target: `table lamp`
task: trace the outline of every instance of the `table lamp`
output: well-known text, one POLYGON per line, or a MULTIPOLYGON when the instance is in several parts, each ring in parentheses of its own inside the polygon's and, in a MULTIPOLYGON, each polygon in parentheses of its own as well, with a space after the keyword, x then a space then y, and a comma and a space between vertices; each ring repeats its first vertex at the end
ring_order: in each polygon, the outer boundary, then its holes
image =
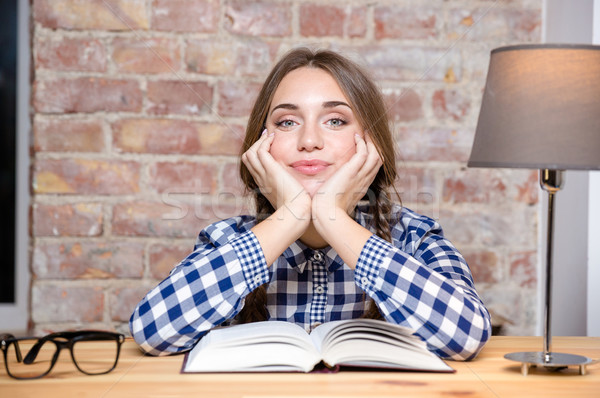
POLYGON ((586 365, 593 361, 584 356, 552 352, 551 345, 552 264, 554 195, 562 188, 564 170, 600 170, 600 46, 563 44, 530 44, 501 47, 491 51, 490 63, 472 150, 468 163, 469 167, 526 168, 540 169, 540 186, 548 195, 544 321, 543 352, 521 352, 506 354, 505 358, 521 363, 522 374, 527 375, 531 365, 554 369, 577 365, 581 374, 585 374, 586 365))

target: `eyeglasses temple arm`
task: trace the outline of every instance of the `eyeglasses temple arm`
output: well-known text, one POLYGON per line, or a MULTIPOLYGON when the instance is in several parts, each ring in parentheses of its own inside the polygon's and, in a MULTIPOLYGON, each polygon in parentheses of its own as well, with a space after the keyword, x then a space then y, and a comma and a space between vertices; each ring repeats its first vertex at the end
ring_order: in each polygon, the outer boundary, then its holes
MULTIPOLYGON (((2 340, 2 350, 7 349, 8 346, 5 340, 12 339, 16 338, 11 334, 5 334, 1 336, 2 340)), ((15 340, 14 342, 16 353, 18 363, 22 362, 22 357, 20 348, 17 340, 15 340)))
POLYGON ((34 362, 39 352, 41 347, 47 340, 46 337, 38 339, 38 340, 32 347, 27 354, 23 362, 25 364, 30 364, 34 362))
POLYGON ((15 344, 15 348, 17 359, 17 360, 19 363, 23 361, 22 355, 21 352, 18 341, 15 341, 14 344, 15 344))

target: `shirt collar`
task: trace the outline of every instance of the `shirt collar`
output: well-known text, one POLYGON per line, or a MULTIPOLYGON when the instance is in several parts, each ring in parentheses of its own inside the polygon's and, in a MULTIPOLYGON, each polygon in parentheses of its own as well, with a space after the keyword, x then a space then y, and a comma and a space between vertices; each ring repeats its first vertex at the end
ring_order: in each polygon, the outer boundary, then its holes
MULTIPOLYGON (((295 269, 299 273, 303 273, 307 265, 309 260, 313 259, 315 252, 319 251, 323 256, 327 269, 330 273, 335 271, 344 265, 344 262, 334 249, 330 246, 315 250, 307 246, 299 240, 297 240, 290 245, 282 254, 291 268, 295 269)), ((368 219, 367 221, 368 214, 359 207, 356 207, 353 217, 358 223, 364 226, 367 225, 368 219)))
POLYGON ((316 252, 320 252, 327 268, 328 272, 333 272, 343 266, 344 262, 334 249, 330 246, 319 249, 313 249, 307 246, 299 240, 297 240, 290 245, 283 253, 282 255, 286 260, 292 269, 294 269, 299 273, 303 273, 307 266, 309 261, 313 261, 316 252))

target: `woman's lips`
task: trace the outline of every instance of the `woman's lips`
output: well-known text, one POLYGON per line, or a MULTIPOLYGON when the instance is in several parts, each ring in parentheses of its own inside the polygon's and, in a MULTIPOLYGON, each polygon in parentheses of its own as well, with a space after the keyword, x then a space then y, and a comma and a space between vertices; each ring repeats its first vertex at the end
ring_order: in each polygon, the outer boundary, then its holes
POLYGON ((327 168, 331 164, 321 160, 303 160, 292 163, 291 166, 294 170, 302 174, 309 175, 315 175, 327 168))

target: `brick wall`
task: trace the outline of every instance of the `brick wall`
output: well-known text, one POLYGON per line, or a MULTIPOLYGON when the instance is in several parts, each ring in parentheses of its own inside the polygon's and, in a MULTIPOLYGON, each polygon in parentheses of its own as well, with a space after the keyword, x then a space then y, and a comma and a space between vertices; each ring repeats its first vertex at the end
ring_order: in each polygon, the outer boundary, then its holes
POLYGON ((302 44, 339 50, 367 65, 381 85, 393 119, 401 159, 399 187, 405 205, 440 220, 450 238, 467 257, 480 292, 492 310, 514 322, 504 330, 508 333, 533 333, 535 320, 538 191, 536 172, 466 168, 491 48, 506 44, 540 41, 542 0, 470 1, 465 0, 427 1, 405 0, 358 1, 308 0, 233 1, 214 0, 32 0, 32 47, 33 51, 31 213, 31 322, 37 332, 83 326, 127 331, 126 323, 135 303, 191 249, 198 231, 211 221, 243 212, 245 205, 237 178, 237 156, 247 115, 261 82, 275 60, 289 48, 302 44))

